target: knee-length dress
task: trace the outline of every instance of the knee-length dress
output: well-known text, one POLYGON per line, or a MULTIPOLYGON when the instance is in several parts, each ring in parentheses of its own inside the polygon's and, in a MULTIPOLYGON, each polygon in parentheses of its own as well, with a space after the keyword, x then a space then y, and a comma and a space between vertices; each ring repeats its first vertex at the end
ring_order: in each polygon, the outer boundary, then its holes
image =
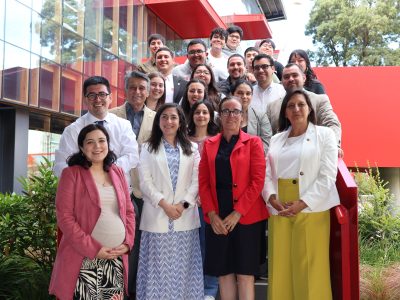
MULTIPOLYGON (((174 221, 170 219, 168 223, 168 233, 156 233, 145 231, 142 232, 139 257, 139 261, 137 281, 137 300, 148 300, 152 299, 161 300, 189 300, 203 299, 203 270, 198 229, 183 231, 174 231, 174 221)), ((172 146, 163 140, 167 160, 173 189, 175 193, 178 176, 179 168, 179 149, 172 146)))

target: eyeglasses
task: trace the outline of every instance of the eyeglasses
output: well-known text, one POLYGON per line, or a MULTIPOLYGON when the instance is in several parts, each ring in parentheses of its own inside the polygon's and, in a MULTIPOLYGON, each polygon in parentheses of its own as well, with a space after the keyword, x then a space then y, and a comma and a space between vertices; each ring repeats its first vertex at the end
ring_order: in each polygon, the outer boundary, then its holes
POLYGON ((102 92, 98 92, 100 93, 95 94, 97 93, 90 93, 86 94, 86 96, 85 97, 92 101, 96 100, 96 98, 99 98, 101 100, 106 100, 107 98, 107 96, 111 95, 108 93, 102 92))
POLYGON ((238 116, 242 114, 242 111, 238 109, 231 110, 227 109, 223 109, 221 112, 221 115, 225 117, 228 117, 229 115, 237 117, 238 116))
POLYGON ((262 69, 264 71, 268 70, 269 67, 272 67, 272 65, 264 64, 260 65, 257 65, 253 67, 254 71, 260 71, 262 69))
POLYGON ((197 75, 201 75, 202 74, 206 75, 210 75, 210 72, 207 70, 196 70, 195 73, 197 75))
POLYGON ((205 52, 205 50, 201 50, 199 49, 197 50, 192 50, 188 51, 188 55, 192 55, 191 56, 198 54, 201 54, 205 52))

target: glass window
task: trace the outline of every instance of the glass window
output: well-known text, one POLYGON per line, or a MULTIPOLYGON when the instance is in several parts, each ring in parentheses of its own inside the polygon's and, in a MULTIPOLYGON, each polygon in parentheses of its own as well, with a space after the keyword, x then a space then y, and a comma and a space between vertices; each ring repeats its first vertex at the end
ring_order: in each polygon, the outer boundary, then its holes
POLYGON ((61 99, 60 108, 61 112, 72 114, 78 116, 80 115, 81 106, 82 98, 82 74, 66 69, 62 69, 61 93, 61 99))
POLYGON ((70 31, 63 27, 62 34, 63 38, 62 39, 62 63, 64 67, 70 68, 80 72, 84 71, 83 70, 83 42, 82 38, 78 35, 70 31))
POLYGON ((5 42, 5 50, 4 55, 7 59, 4 60, 3 83, 3 97, 10 100, 18 101, 27 105, 28 101, 28 96, 30 60, 30 56, 29 52, 17 47, 11 45, 5 42))
POLYGON ((36 12, 32 11, 32 32, 31 39, 32 37, 31 46, 31 52, 33 52, 36 54, 40 55, 41 53, 41 35, 40 37, 41 31, 41 25, 42 17, 36 12))
POLYGON ((40 67, 39 96, 39 107, 50 109, 59 112, 60 87, 60 66, 53 63, 42 58, 40 67))
POLYGON ((49 20, 43 19, 41 29, 41 56, 47 59, 55 62, 60 63, 61 57, 61 26, 54 22, 49 20))
POLYGON ((6 1, 5 32, 5 40, 8 42, 18 46, 27 50, 30 50, 31 30, 31 10, 25 6, 19 3, 14 0, 6 1))
POLYGON ((123 60, 119 59, 118 64, 118 87, 122 89, 124 89, 125 81, 125 75, 129 72, 133 71, 135 69, 134 65, 123 60))
POLYGON ((99 47, 94 44, 90 42, 85 40, 84 43, 84 71, 85 75, 90 76, 101 74, 101 51, 100 47, 99 47))
POLYGON ((109 81, 111 85, 115 85, 115 87, 118 83, 118 58, 114 55, 106 51, 103 51, 102 56, 102 66, 101 64, 102 70, 102 76, 106 77, 109 81))
POLYGON ((84 25, 84 4, 82 0, 64 0, 63 5, 63 26, 68 29, 83 36, 84 28, 83 23, 84 25))
POLYGON ((62 0, 33 0, 33 6, 32 4, 33 9, 34 9, 41 14, 43 18, 49 19, 59 24, 61 24, 62 18, 62 0))
POLYGON ((129 9, 129 14, 132 15, 131 11, 133 6, 131 4, 128 8, 128 6, 123 6, 121 5, 119 9, 119 36, 118 40, 119 44, 118 48, 119 52, 118 53, 121 58, 126 59, 128 58, 128 24, 132 24, 131 23, 128 19, 128 11, 129 9))
POLYGON ((156 25, 156 32, 160 34, 165 37, 166 37, 166 25, 161 19, 157 18, 156 25))
POLYGON ((166 43, 167 47, 171 49, 175 49, 175 44, 174 46, 175 38, 175 34, 173 30, 168 26, 166 26, 166 34, 165 39, 166 37, 166 43))
POLYGON ((101 44, 102 40, 101 41, 102 35, 102 14, 103 0, 85 0, 85 20, 84 34, 86 38, 97 43, 97 44, 101 44))
POLYGON ((30 100, 29 101, 29 105, 37 107, 39 103, 38 99, 39 95, 39 84, 40 64, 40 57, 36 55, 32 54, 31 53, 31 58, 30 79, 30 87, 29 96, 30 100))
POLYGON ((103 24, 103 48, 115 54, 118 54, 118 24, 119 24, 118 20, 119 14, 118 5, 112 6, 104 7, 103 12, 104 17, 103 24))
POLYGON ((0 100, 2 97, 2 87, 3 71, 4 53, 4 42, 0 40, 0 100))
POLYGON ((0 0, 0 39, 3 39, 4 41, 4 23, 5 19, 4 15, 5 11, 5 0, 0 0))

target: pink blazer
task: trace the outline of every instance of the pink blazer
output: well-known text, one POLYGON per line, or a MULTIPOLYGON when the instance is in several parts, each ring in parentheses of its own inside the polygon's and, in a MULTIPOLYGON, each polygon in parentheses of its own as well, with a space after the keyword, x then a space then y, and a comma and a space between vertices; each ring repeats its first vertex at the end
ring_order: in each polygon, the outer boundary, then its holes
MULTIPOLYGON (((261 195, 265 178, 266 164, 262 142, 259 137, 252 136, 240 130, 239 138, 231 154, 230 160, 232 171, 232 178, 233 208, 241 214, 239 224, 252 224, 268 218, 269 216, 265 203, 261 195)), ((215 160, 219 147, 222 136, 222 133, 210 138, 204 142, 202 155, 199 167, 199 193, 205 221, 210 223, 207 213, 214 210, 219 214, 216 186, 216 179, 215 160)))
MULTIPOLYGON (((80 166, 73 166, 64 169, 61 176, 57 191, 56 202, 57 224, 63 233, 57 253, 50 282, 49 293, 56 295, 60 300, 68 299, 72 299, 81 265, 84 258, 94 259, 102 245, 90 236, 101 213, 100 201, 98 191, 90 171, 80 166)), ((125 226, 126 234, 124 243, 128 245, 131 249, 133 245, 135 226, 135 215, 123 171, 114 164, 110 169, 109 174, 115 190, 119 207, 120 216, 125 226)), ((124 275, 124 282, 126 290, 128 286, 127 282, 128 276, 128 254, 123 255, 124 275)))

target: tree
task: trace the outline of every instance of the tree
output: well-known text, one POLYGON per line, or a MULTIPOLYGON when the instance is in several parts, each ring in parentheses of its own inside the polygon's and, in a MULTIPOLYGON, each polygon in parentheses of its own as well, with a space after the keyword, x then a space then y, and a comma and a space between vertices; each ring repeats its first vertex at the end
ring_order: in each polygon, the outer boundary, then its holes
POLYGON ((312 55, 319 65, 353 66, 374 65, 400 65, 400 0, 316 0, 313 8, 311 12, 309 22, 306 26, 306 34, 311 36, 314 44, 318 47, 317 51, 312 55))

